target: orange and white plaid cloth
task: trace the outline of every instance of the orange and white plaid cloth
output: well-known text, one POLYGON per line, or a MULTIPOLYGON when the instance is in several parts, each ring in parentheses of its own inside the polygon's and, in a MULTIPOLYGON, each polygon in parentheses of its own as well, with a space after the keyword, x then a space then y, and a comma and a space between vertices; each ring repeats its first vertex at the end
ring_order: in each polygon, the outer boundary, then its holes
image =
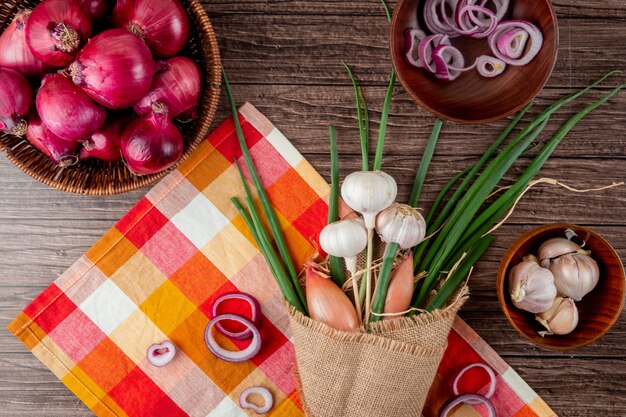
MULTIPOLYGON (((218 127, 184 163, 162 180, 86 253, 18 315, 8 328, 71 390, 98 416, 161 417, 240 417, 256 415, 237 406, 240 393, 252 385, 263 385, 271 390, 276 403, 268 416, 303 417, 292 369, 294 356, 287 314, 279 290, 248 229, 229 198, 245 195, 233 160, 242 158, 231 118, 218 127), (207 350, 203 338, 213 300, 223 293, 237 290, 249 292, 261 302, 263 315, 261 330, 263 346, 258 356, 245 363, 228 363, 217 358, 207 350), (146 360, 146 348, 168 338, 179 348, 173 362, 159 369, 146 360)), ((240 109, 240 117, 249 148, 270 199, 275 208, 297 268, 315 251, 314 242, 326 220, 329 186, 293 146, 264 116, 248 103, 240 109)), ((446 367, 462 366, 468 361, 485 360, 500 374, 495 402, 500 417, 550 417, 555 415, 536 395, 488 346, 459 319, 450 338, 450 355, 445 357, 428 405, 437 408, 449 393, 446 389, 446 367)), ((455 415, 478 416, 481 410, 464 406, 455 415)), ((222 337, 219 343, 232 350, 242 345, 222 337)))

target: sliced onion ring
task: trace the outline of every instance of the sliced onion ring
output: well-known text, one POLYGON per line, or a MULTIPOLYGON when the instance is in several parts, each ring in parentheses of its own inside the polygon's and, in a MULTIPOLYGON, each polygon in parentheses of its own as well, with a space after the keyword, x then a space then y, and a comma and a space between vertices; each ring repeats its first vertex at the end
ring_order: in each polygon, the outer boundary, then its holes
POLYGON ((500 22, 495 30, 489 37, 489 45, 494 55, 509 65, 520 66, 528 64, 538 53, 542 46, 543 40, 543 36, 540 30, 533 24, 527 21, 515 20, 500 22), (505 53, 498 48, 498 41, 503 34, 507 31, 515 28, 519 28, 527 32, 529 36, 531 44, 529 48, 524 48, 526 49, 522 56, 517 59, 512 59, 506 56, 505 53))
POLYGON ((405 61, 411 66, 417 68, 423 67, 422 61, 419 58, 418 46, 422 39, 423 39, 427 36, 422 30, 418 29, 408 29, 405 33, 405 43, 406 43, 404 55, 405 61))
POLYGON ((176 347, 171 341, 167 340, 157 344, 153 344, 148 348, 147 353, 147 358, 149 362, 153 365, 157 367, 161 367, 166 365, 172 361, 176 353, 176 347))
MULTIPOLYGON (((258 329, 260 322, 261 316, 260 312, 261 308, 258 300, 248 293, 242 292, 230 292, 222 295, 216 299, 212 306, 211 312, 213 317, 218 317, 218 306, 224 301, 234 299, 246 301, 251 306, 251 315, 250 320, 258 329)), ((239 332, 231 332, 224 327, 220 321, 215 324, 217 331, 230 338, 236 340, 246 340, 252 337, 252 331, 248 328, 239 332)))
MULTIPOLYGON (((452 385, 453 391, 456 396, 460 395, 458 388, 458 384, 463 375, 469 370, 475 368, 481 368, 485 370, 489 377, 489 388, 487 392, 484 396, 487 399, 491 399, 495 392, 497 380, 494 371, 488 366, 484 364, 480 363, 472 363, 461 370, 457 375, 454 380, 452 385)), ((477 400, 468 399, 467 404, 478 404, 481 402, 473 402, 477 400)))
POLYGON ((488 37, 497 28, 498 20, 493 12, 489 9, 484 7, 473 5, 467 5, 457 8, 456 18, 458 27, 458 32, 463 35, 479 39, 488 37), (477 14, 479 13, 484 14, 487 18, 480 18, 477 14))
POLYGON ((499 75, 504 71, 506 67, 506 63, 499 59, 492 56, 486 55, 482 55, 477 58, 475 62, 476 67, 477 71, 481 76, 489 78, 495 77, 499 75))
POLYGON ((484 404, 488 411, 488 417, 495 417, 497 416, 495 408, 490 400, 481 395, 477 394, 464 394, 453 397, 444 404, 440 410, 439 417, 448 417, 451 411, 458 405, 463 403, 473 405, 484 404))
POLYGON ((513 29, 504 30, 499 37, 496 42, 497 47, 500 52, 508 58, 513 59, 519 58, 523 53, 525 49, 529 34, 526 30, 519 28, 511 28, 513 29))
POLYGON ((428 29, 434 34, 444 34, 453 37, 459 36, 454 27, 454 16, 452 16, 455 12, 458 0, 426 0, 424 7, 424 21, 428 29), (451 16, 449 16, 446 9, 446 5, 448 4, 451 16))
POLYGON ((260 386, 254 386, 246 389, 240 394, 239 401, 240 407, 243 409, 249 409, 253 410, 256 414, 265 414, 272 408, 273 404, 273 397, 271 393, 267 388, 260 386), (258 406, 249 402, 248 397, 253 394, 258 394, 263 398, 264 402, 263 406, 258 406))
POLYGON ((441 45, 450 45, 449 37, 447 35, 439 34, 427 36, 421 40, 418 46, 418 55, 423 67, 434 74, 437 70, 433 64, 433 50, 437 47, 441 45))
POLYGON ((216 357, 229 362, 243 362, 253 358, 257 355, 261 348, 261 336, 259 331, 255 325, 249 320, 241 316, 234 314, 222 314, 212 319, 208 324, 205 330, 205 342, 208 348, 216 357), (218 344, 213 335, 212 329, 216 324, 223 320, 231 320, 239 322, 249 328, 252 333, 252 339, 248 347, 240 351, 232 351, 225 349, 218 344))
POLYGON ((473 65, 464 69, 465 62, 462 53, 456 48, 450 45, 439 45, 433 50, 432 57, 436 70, 435 76, 438 78, 451 81, 455 79, 463 72, 473 68, 473 65))

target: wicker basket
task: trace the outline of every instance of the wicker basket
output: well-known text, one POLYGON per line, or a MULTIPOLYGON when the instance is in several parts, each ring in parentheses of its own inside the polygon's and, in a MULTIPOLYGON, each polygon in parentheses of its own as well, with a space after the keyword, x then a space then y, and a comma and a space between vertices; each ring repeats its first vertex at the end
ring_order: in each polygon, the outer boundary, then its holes
MULTIPOLYGON (((26 173, 41 182, 52 187, 72 193, 99 195, 107 195, 123 193, 135 190, 150 184, 166 175, 169 170, 154 174, 142 176, 136 176, 127 169, 122 161, 110 163, 92 159, 88 159, 70 167, 62 168, 54 164, 42 153, 33 147, 26 139, 4 134, 0 135, 0 150, 6 151, 7 158, 26 173)), ((204 6, 198 0, 180 0, 190 16, 192 30, 188 44, 182 53, 198 62, 203 72, 202 99, 197 119, 190 123, 178 125, 182 132, 185 143, 184 151, 179 163, 187 158, 206 137, 215 114, 219 100, 221 84, 221 64, 217 40, 204 6)), ((0 3, 0 31, 8 26, 19 9, 34 7, 39 1, 27 0, 5 0, 0 3)))

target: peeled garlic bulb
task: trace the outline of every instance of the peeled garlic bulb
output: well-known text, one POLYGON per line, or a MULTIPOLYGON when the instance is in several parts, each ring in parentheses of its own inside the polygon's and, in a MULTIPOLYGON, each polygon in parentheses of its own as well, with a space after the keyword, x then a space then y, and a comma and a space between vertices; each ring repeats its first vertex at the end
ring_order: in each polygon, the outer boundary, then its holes
POLYGON ((391 206, 379 213, 376 219, 376 229, 383 241, 387 243, 397 243, 401 249, 408 249, 413 247, 420 243, 424 239, 426 230, 426 224, 424 219, 418 210, 406 204, 393 203, 391 206))
POLYGON ((548 267, 544 263, 544 261, 564 255, 570 253, 576 252, 580 250, 580 246, 568 239, 564 238, 556 237, 558 238, 552 238, 546 241, 539 247, 537 256, 544 267, 548 267))
POLYGON ((552 260, 549 267, 554 277, 555 286, 560 294, 570 297, 576 301, 580 301, 585 295, 595 288, 599 279, 599 269, 597 263, 592 257, 585 253, 568 254, 552 260))
POLYGON ((391 205, 395 199, 397 192, 397 186, 395 180, 389 175, 381 171, 360 171, 351 173, 345 178, 341 188, 341 196, 345 203, 352 209, 362 214, 365 221, 365 225, 367 229, 373 229, 375 224, 375 219, 377 214, 391 205))
POLYGON ((345 258, 347 269, 353 273, 356 269, 356 256, 366 248, 367 244, 367 231, 365 228, 363 218, 342 220, 329 224, 322 229, 319 240, 321 248, 330 255, 338 257, 345 258))
POLYGON ((520 263, 511 269, 508 280, 511 298, 514 305, 518 308, 534 313, 538 313, 546 311, 551 307, 556 296, 557 290, 554 284, 554 278, 550 270, 541 267, 534 256, 528 256, 520 263))
POLYGON ((541 336, 549 335, 553 334, 558 335, 563 335, 571 333, 577 326, 579 319, 578 311, 574 301, 570 298, 556 297, 552 306, 548 311, 536 315, 536 319, 548 330, 539 332, 541 336))
POLYGON ((313 319, 324 323, 329 326, 339 330, 350 331, 357 329, 359 326, 359 320, 355 309, 348 297, 332 280, 322 275, 312 266, 306 267, 306 297, 308 306, 309 316, 313 319))

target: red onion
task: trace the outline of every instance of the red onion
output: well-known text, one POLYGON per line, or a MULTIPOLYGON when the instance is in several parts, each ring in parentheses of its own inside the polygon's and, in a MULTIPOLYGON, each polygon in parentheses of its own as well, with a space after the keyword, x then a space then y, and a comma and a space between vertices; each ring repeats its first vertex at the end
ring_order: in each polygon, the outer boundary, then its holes
POLYGON ((433 73, 437 70, 433 64, 433 60, 432 53, 434 49, 440 45, 450 45, 449 39, 447 35, 439 34, 431 35, 426 37, 421 40, 418 46, 418 53, 419 59, 422 64, 424 68, 433 73))
POLYGON ((476 68, 478 72, 481 76, 489 78, 494 77, 501 74, 505 70, 506 66, 505 62, 497 58, 490 56, 486 55, 482 55, 477 58, 475 62, 476 68))
POLYGON ((168 108, 170 117, 175 118, 179 116, 184 120, 190 120, 196 117, 200 99, 201 83, 201 73, 197 64, 192 60, 186 57, 179 56, 170 59, 162 63, 163 69, 154 76, 149 93, 132 107, 138 115, 144 115, 151 111, 153 104, 160 103, 164 105, 168 108))
MULTIPOLYGON (((542 46, 543 40, 543 36, 540 30, 533 24, 526 21, 514 20, 499 23, 495 31, 489 37, 489 45, 495 57, 510 65, 519 66, 528 64, 538 53, 542 46), (531 43, 530 47, 522 48, 522 53, 518 55, 519 45, 514 48, 508 41, 512 33, 519 33, 517 29, 527 32, 531 43), (506 36, 504 42, 500 39, 506 36), (512 32, 515 28, 516 32, 512 32)), ((528 43, 525 40, 524 44, 528 43)))
POLYGON ((25 28, 31 13, 31 10, 21 10, 16 15, 11 23, 0 37, 0 67, 4 67, 13 69, 30 78, 38 78, 53 68, 45 64, 33 55, 26 42, 25 28))
POLYGON ((75 84, 81 87, 93 99, 106 107, 113 109, 120 109, 130 107, 147 94, 151 84, 155 67, 149 50, 140 39, 126 31, 119 29, 111 29, 94 36, 79 53, 76 60, 70 65, 70 73, 75 84))
POLYGON ((273 397, 271 393, 267 388, 260 386, 254 386, 246 389, 240 394, 239 401, 240 407, 243 409, 249 409, 253 410, 256 414, 264 414, 268 412, 272 407, 274 402, 273 397), (263 406, 258 406, 248 401, 248 397, 254 394, 258 395, 263 398, 264 402, 263 406))
POLYGON ((253 358, 253 357, 257 355, 261 348, 261 336, 259 331, 252 322, 245 318, 234 314, 224 314, 213 318, 208 324, 205 331, 205 342, 209 350, 217 357, 229 362, 243 362, 253 358), (232 351, 225 349, 218 344, 213 335, 212 328, 219 322, 225 320, 234 320, 246 326, 252 333, 252 339, 248 347, 240 351, 232 351))
POLYGON ((457 406, 462 403, 475 405, 482 404, 486 406, 488 413, 488 417, 496 417, 497 415, 495 408, 492 403, 488 399, 481 395, 477 394, 463 394, 452 398, 442 406, 441 411, 440 409, 439 417, 448 417, 453 409, 457 406))
POLYGON ((529 37, 529 33, 521 28, 513 28, 502 32, 496 42, 497 49, 503 53, 507 58, 514 59, 520 58, 524 51, 529 37))
POLYGON ((41 87, 37 93, 36 102, 37 110, 42 121, 55 135, 68 140, 84 140, 93 132, 99 129, 104 124, 106 117, 106 110, 94 102, 66 76, 61 74, 51 74, 44 77, 41 87))
POLYGON ((54 163, 63 167, 69 166, 75 164, 78 160, 76 153, 78 146, 78 141, 70 141, 60 138, 52 133, 41 121, 37 115, 33 115, 29 121, 26 133, 26 137, 31 144, 51 159, 54 163))
POLYGON ((158 344, 153 344, 148 348, 146 356, 148 360, 153 366, 160 367, 165 366, 173 360, 176 353, 176 346, 170 341, 168 340, 158 344))
POLYGON ((180 159, 183 149, 183 139, 177 127, 170 121, 166 108, 161 111, 154 111, 131 122, 125 129, 122 136, 121 147, 123 157, 130 171, 138 175, 157 173, 170 167, 180 159))
POLYGON ((418 48, 419 44, 426 36, 422 30, 418 29, 408 29, 405 33, 405 41, 406 43, 404 55, 405 61, 410 65, 416 68, 420 68, 424 66, 419 58, 419 53, 418 48))
POLYGON ((30 16, 26 30, 26 40, 33 54, 44 63, 58 67, 65 66, 72 62, 81 45, 91 34, 91 19, 79 5, 73 1, 65 0, 45 0, 36 6, 30 16))
MULTIPOLYGON (((241 300, 249 304, 251 309, 251 314, 250 321, 258 328, 260 324, 261 316, 260 312, 261 308, 259 302, 250 294, 243 292, 231 292, 223 295, 216 299, 211 309, 212 317, 218 317, 218 308, 221 303, 227 300, 241 300)), ((252 331, 248 328, 242 331, 238 332, 227 330, 219 321, 215 326, 218 331, 231 339, 238 340, 245 340, 252 337, 252 331)))
MULTIPOLYGON (((464 36, 469 36, 473 38, 479 39, 488 37, 496 28, 498 21, 494 13, 489 9, 479 6, 467 5, 458 8, 455 16, 458 27, 457 31, 464 36), (485 15, 486 19, 479 18, 477 15, 479 13, 485 15)), ((459 3, 460 7, 463 3, 459 3)))
POLYGON ((156 57, 168 57, 178 54, 186 43, 189 37, 189 19, 184 9, 178 0, 118 0, 113 12, 113 20, 116 27, 126 29, 142 38, 156 57))
POLYGON ((440 34, 447 35, 450 37, 458 37, 459 35, 454 26, 454 16, 457 6, 458 0, 426 0, 424 7, 423 17, 427 27, 433 34, 440 34))
MULTIPOLYGON (((491 399, 495 392, 497 381, 496 375, 492 369, 488 366, 484 364, 480 363, 472 363, 464 368, 458 373, 453 382, 453 391, 455 395, 459 395, 458 383, 464 374, 471 369, 476 368, 480 368, 484 370, 488 374, 489 378, 489 387, 488 392, 483 396, 487 399, 491 399)), ((465 402, 471 404, 478 404, 473 400, 470 399, 465 402)))
POLYGON ((95 20, 98 20, 103 18, 111 8, 111 1, 107 0, 75 0, 83 9, 87 13, 95 20))
POLYGON ((95 132, 86 140, 82 143, 82 147, 80 151, 79 158, 82 160, 90 158, 96 158, 105 161, 117 161, 121 159, 121 140, 124 129, 131 120, 126 117, 122 117, 110 113, 107 117, 107 121, 102 128, 95 132))
POLYGON ((33 105, 33 92, 31 87, 25 77, 15 70, 7 68, 0 68, 0 131, 12 134, 18 136, 22 136, 26 132, 27 124, 26 119, 30 112, 33 105))

